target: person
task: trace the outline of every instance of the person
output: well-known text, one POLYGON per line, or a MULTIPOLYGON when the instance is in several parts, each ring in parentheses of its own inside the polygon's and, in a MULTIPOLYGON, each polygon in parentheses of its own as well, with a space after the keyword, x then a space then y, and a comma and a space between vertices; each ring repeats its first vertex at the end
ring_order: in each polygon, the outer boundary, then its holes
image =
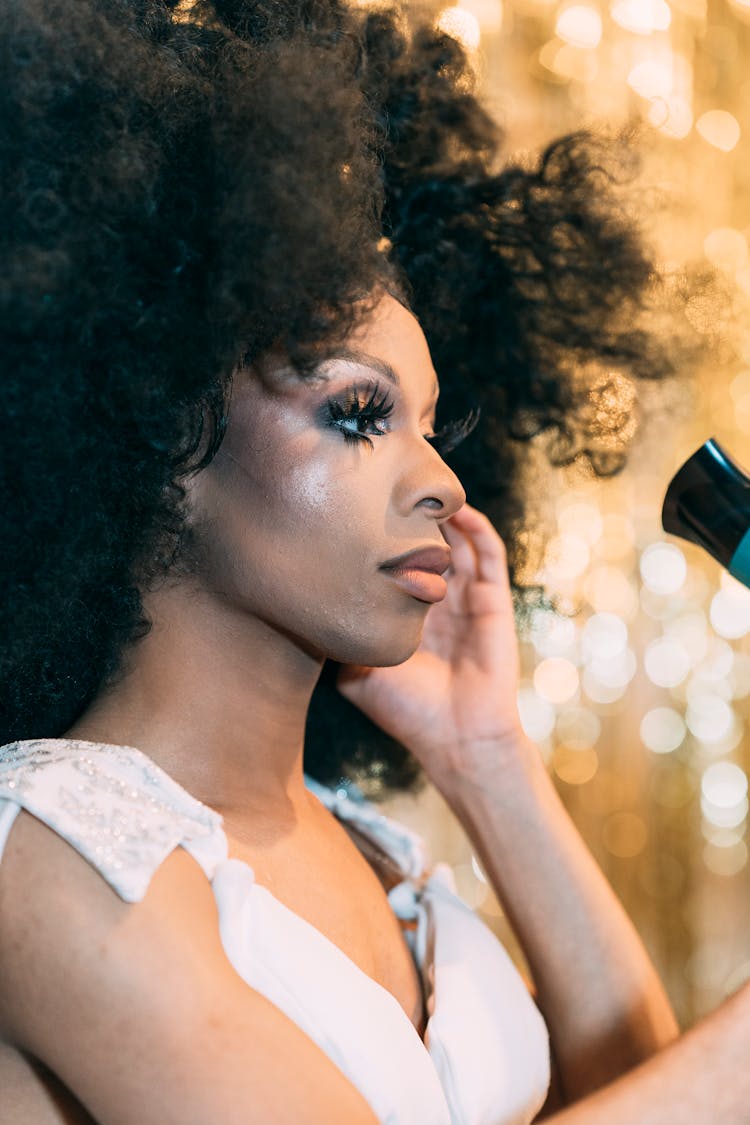
MULTIPOLYGON (((565 1103, 559 1122, 697 1120, 672 1113, 700 1052, 734 1034, 743 1012, 726 1014, 653 1060, 677 1033, 668 1002, 640 941, 566 816, 516 717, 513 606, 502 542, 440 455, 472 422, 436 426, 437 371, 419 320, 433 238, 444 268, 432 291, 435 356, 457 356, 450 406, 471 391, 485 408, 484 452, 497 436, 499 378, 483 401, 463 352, 487 357, 490 342, 445 328, 466 294, 448 302, 447 278, 465 272, 476 325, 490 326, 501 284, 525 298, 501 310, 497 344, 519 365, 503 406, 526 431, 575 413, 575 377, 562 366, 564 328, 580 355, 608 341, 607 359, 632 365, 650 349, 641 335, 617 328, 619 305, 601 293, 585 315, 569 285, 544 313, 547 287, 578 269, 600 235, 623 261, 612 291, 634 295, 648 273, 627 230, 583 189, 590 166, 580 137, 547 155, 547 172, 478 175, 492 149, 450 43, 428 31, 409 38, 394 15, 350 13, 338 5, 195 4, 29 0, 0 6, 6 78, 0 128, 6 163, 2 318, 4 346, 2 742, 0 757, 0 1067, 4 1122, 57 1122, 526 1122, 565 1103), (513 921, 534 977, 536 1004, 500 945, 455 895, 444 868, 429 869, 416 838, 363 801, 319 781, 332 767, 345 778, 347 761, 303 756, 307 710, 324 659, 340 664, 340 693, 412 754, 458 813, 513 921), (561 199, 581 203, 580 222, 548 247, 552 277, 538 277, 531 249, 562 222, 561 199), (503 198, 511 231, 506 255, 498 235, 503 198), (435 166, 418 165, 427 136, 435 147, 435 166), (525 227, 518 195, 542 223, 525 227), (557 1081, 549 1098, 548 1030, 557 1081), (412 136, 415 169, 398 157, 412 136), (413 114, 394 115, 395 89, 413 114)), ((712 1122, 736 1121, 740 1095, 725 1080, 736 1054, 726 1049, 710 1086, 712 1122)), ((397 751, 370 763, 376 777, 401 769, 397 751)))

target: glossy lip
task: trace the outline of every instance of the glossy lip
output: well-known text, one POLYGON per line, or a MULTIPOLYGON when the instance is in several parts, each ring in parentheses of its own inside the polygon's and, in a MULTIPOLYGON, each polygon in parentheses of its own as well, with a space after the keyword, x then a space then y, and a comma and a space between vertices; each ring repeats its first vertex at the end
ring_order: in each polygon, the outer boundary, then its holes
POLYGON ((443 575, 450 565, 450 550, 446 547, 435 545, 424 548, 418 548, 382 563, 379 569, 394 572, 419 571, 438 575, 443 575))
POLYGON ((418 548, 389 560, 379 568, 399 587, 412 598, 424 604, 430 604, 441 601, 446 595, 448 587, 446 579, 442 576, 450 564, 450 550, 446 547, 434 545, 428 547, 418 548))

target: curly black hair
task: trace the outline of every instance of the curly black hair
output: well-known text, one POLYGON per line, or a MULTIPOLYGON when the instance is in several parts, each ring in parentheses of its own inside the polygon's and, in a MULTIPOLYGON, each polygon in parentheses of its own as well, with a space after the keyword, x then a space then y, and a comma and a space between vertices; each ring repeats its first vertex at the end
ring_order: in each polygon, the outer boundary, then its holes
MULTIPOLYGON (((457 41, 427 26, 411 27, 401 11, 352 9, 337 0, 76 0, 0 1, 2 199, 0 307, 5 359, 0 411, 1 562, 0 742, 64 733, 118 668, 124 648, 147 630, 139 591, 180 559, 185 475, 207 464, 221 440, 232 372, 273 346, 284 346, 302 370, 351 328, 364 297, 383 285, 399 285, 425 331, 441 383, 443 417, 481 410, 477 432, 452 457, 472 502, 488 510, 513 553, 524 504, 516 483, 524 439, 546 432, 553 461, 587 459, 598 473, 613 472, 623 461, 634 403, 622 389, 671 371, 666 350, 640 324, 656 275, 617 197, 612 148, 584 134, 565 137, 548 148, 534 167, 502 166, 502 135, 475 95, 470 63, 457 41)), ((329 668, 315 694, 309 717, 306 769, 321 781, 368 776, 387 788, 414 784, 417 764, 336 694, 329 668)))

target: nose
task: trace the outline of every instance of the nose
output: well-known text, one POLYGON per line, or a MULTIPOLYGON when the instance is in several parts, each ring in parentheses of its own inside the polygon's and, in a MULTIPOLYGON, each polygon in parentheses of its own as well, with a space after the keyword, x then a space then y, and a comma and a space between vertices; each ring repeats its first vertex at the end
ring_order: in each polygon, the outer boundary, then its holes
POLYGON ((466 502, 466 494, 457 476, 432 445, 420 437, 420 447, 417 454, 403 465, 397 495, 398 505, 404 515, 408 515, 417 508, 439 520, 444 520, 455 514, 466 502))

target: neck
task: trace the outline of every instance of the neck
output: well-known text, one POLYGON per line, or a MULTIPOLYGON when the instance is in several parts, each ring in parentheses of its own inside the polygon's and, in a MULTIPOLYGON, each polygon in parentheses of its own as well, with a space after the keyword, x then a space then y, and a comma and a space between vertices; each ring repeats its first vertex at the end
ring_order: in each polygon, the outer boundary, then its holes
POLYGON ((289 809, 304 803, 303 750, 306 713, 323 659, 308 652, 293 638, 203 590, 175 583, 151 593, 144 600, 144 610, 153 628, 128 651, 121 675, 99 695, 68 733, 69 737, 134 746, 142 750, 194 796, 230 818, 254 810, 289 809))

